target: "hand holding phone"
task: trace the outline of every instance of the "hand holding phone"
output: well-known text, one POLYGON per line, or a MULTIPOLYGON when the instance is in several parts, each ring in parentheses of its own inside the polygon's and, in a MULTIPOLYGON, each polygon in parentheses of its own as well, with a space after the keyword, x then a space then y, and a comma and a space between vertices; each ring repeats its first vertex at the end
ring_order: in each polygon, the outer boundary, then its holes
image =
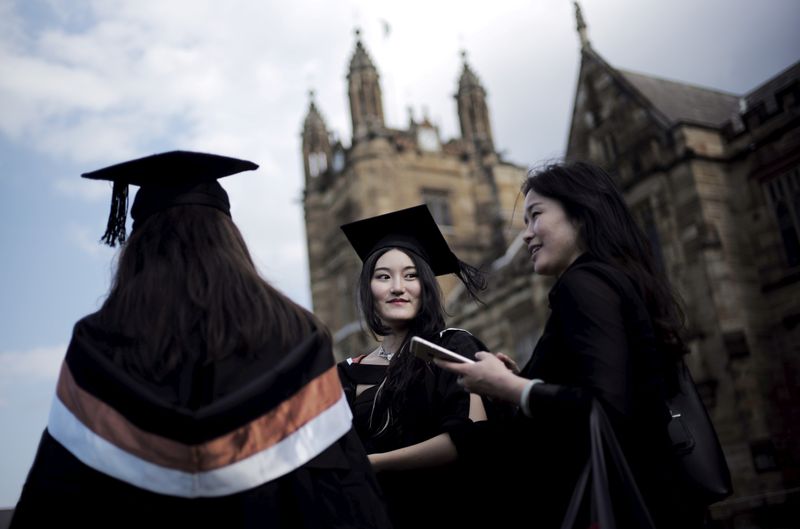
POLYGON ((475 363, 475 361, 417 336, 411 338, 411 350, 414 355, 424 360, 429 361, 435 358, 451 362, 470 363, 475 363))

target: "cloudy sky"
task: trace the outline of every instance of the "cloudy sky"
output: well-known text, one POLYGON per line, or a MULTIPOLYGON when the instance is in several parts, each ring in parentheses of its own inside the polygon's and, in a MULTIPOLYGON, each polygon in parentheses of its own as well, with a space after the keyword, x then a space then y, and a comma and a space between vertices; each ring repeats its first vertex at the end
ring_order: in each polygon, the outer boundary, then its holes
MULTIPOLYGON (((223 181, 231 196, 233 213, 264 276, 302 305, 310 307, 301 196, 303 183, 299 135, 311 88, 328 126, 349 144, 350 133, 345 78, 357 25, 381 75, 387 124, 400 127, 407 123, 409 106, 418 119, 427 113, 448 139, 458 132, 453 96, 461 69, 461 48, 487 88, 496 144, 510 159, 525 167, 563 154, 580 56, 572 4, 569 0, 403 0, 228 0, 0 0, 0 363, 0 507, 14 505, 46 420, 56 374, 75 320, 97 308, 108 287, 115 252, 96 243, 105 228, 110 190, 107 184, 82 180, 80 174, 112 163, 172 149, 209 151, 254 160, 261 168, 223 181)), ((593 46, 612 66, 743 95, 800 58, 800 3, 796 0, 583 0, 582 5, 593 46)))

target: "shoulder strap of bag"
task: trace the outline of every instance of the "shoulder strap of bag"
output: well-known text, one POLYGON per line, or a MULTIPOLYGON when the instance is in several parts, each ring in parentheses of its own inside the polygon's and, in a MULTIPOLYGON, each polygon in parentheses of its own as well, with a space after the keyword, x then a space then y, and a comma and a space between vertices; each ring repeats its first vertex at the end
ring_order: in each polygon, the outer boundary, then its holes
POLYGON ((600 529, 613 529, 617 527, 615 514, 613 509, 612 492, 609 488, 609 479, 606 454, 610 456, 611 467, 619 477, 623 490, 615 491, 616 497, 627 498, 637 528, 646 529, 656 529, 648 509, 625 458, 609 420, 599 401, 594 398, 590 415, 590 454, 584 469, 579 477, 560 529, 574 529, 580 509, 584 499, 589 500, 591 520, 600 529))

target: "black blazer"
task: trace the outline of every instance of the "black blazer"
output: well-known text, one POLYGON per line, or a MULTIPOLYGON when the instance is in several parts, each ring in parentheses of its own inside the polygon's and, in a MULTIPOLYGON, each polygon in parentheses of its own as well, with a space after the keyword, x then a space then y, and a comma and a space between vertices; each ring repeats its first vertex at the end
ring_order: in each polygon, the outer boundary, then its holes
POLYGON ((521 377, 542 379, 545 383, 533 386, 529 399, 531 417, 518 412, 509 419, 476 424, 451 434, 461 455, 483 469, 501 468, 519 473, 525 487, 505 488, 503 496, 513 495, 515 503, 526 506, 502 522, 511 527, 537 521, 539 527, 559 527, 579 474, 587 460, 589 449, 588 418, 592 398, 596 397, 604 404, 630 465, 658 527, 689 526, 674 521, 677 499, 670 468, 670 446, 666 429, 670 414, 664 403, 664 366, 647 310, 630 279, 621 271, 603 264, 588 254, 582 254, 560 277, 548 295, 551 313, 531 358, 521 371, 521 377))

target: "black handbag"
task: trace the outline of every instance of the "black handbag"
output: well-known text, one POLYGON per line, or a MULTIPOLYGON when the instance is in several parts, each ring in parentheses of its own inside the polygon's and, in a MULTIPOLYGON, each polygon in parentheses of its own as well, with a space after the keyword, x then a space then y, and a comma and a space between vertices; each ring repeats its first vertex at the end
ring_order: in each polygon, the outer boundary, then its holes
POLYGON ((624 498, 627 505, 624 527, 636 527, 642 529, 656 529, 653 521, 625 458, 609 420, 599 401, 594 398, 589 418, 590 422, 590 456, 578 480, 561 525, 561 529, 573 529, 578 520, 584 521, 581 515, 581 508, 588 499, 589 511, 588 527, 600 529, 616 529, 617 522, 609 479, 609 468, 606 463, 611 462, 610 469, 615 470, 619 480, 614 482, 618 487, 616 499, 624 498), (610 458, 608 462, 606 455, 610 458))
POLYGON ((732 494, 731 475, 714 427, 697 390, 687 366, 681 361, 678 373, 678 392, 666 401, 672 418, 668 426, 669 435, 672 442, 673 451, 680 476, 692 493, 706 505, 719 501, 732 494))

